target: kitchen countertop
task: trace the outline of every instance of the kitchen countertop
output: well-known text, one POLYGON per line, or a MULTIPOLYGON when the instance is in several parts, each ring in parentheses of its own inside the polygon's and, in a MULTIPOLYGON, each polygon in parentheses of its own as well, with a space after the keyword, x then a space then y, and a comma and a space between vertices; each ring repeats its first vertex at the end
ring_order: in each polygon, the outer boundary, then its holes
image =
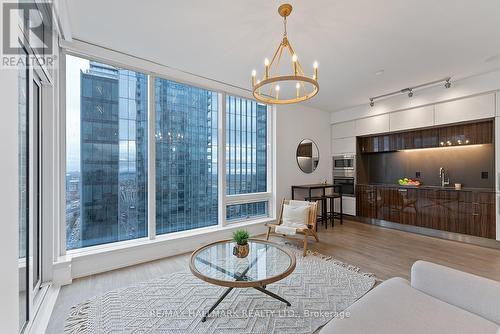
POLYGON ((495 192, 495 188, 484 188, 466 187, 462 187, 461 190, 456 190, 454 185, 442 187, 440 186, 427 185, 415 186, 407 186, 396 184, 373 183, 363 184, 365 183, 359 183, 356 185, 369 186, 373 186, 397 188, 412 189, 442 190, 455 191, 468 191, 491 192, 495 192))

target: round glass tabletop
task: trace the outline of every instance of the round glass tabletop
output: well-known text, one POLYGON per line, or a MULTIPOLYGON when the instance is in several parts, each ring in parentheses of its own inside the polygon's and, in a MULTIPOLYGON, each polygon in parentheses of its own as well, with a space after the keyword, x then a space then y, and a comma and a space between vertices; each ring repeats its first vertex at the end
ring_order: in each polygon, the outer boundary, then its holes
POLYGON ((248 240, 249 248, 249 253, 247 257, 243 258, 239 258, 233 255, 233 249, 236 243, 231 240, 219 241, 202 247, 193 252, 190 262, 190 268, 194 275, 203 280, 213 284, 229 287, 250 287, 263 286, 282 279, 290 274, 295 269, 296 261, 295 256, 277 244, 262 240, 252 239, 248 240))

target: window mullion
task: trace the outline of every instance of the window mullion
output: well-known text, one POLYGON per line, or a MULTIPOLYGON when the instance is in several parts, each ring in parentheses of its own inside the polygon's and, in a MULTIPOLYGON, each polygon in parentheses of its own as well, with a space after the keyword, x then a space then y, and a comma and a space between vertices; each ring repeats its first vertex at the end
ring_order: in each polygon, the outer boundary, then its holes
POLYGON ((156 120, 155 97, 155 75, 149 75, 148 88, 148 130, 148 171, 147 175, 148 185, 148 235, 149 239, 155 239, 156 235, 156 120))
POLYGON ((217 140, 218 146, 218 184, 219 192, 218 190, 219 198, 219 225, 224 226, 226 225, 226 172, 227 174, 226 165, 226 93, 221 93, 217 95, 219 100, 218 103, 219 107, 218 114, 218 120, 219 124, 218 129, 218 136, 217 140))

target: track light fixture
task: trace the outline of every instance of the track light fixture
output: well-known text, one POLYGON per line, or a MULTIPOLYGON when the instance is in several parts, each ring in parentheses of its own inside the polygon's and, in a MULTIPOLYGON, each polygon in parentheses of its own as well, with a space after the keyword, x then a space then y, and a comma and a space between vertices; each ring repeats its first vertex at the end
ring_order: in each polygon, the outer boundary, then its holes
POLYGON ((392 92, 369 98, 370 104, 369 102, 370 107, 373 107, 376 99, 386 98, 387 97, 403 93, 407 93, 409 98, 413 97, 414 94, 413 90, 417 89, 434 85, 438 83, 445 82, 444 87, 447 89, 451 87, 451 77, 447 77, 442 79, 429 82, 415 86, 402 89, 401 90, 392 92))

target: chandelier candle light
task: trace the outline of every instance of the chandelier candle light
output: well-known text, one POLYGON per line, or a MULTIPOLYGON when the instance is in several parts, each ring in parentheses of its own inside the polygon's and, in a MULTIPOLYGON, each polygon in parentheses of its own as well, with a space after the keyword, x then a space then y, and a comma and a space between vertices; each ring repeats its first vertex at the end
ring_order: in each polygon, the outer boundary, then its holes
POLYGON ((287 32, 286 28, 287 18, 290 14, 293 7, 289 4, 284 4, 278 7, 278 13, 283 17, 284 23, 284 29, 283 38, 273 56, 270 62, 266 57, 264 61, 265 69, 264 76, 261 80, 257 80, 257 70, 252 70, 252 92, 254 97, 259 101, 270 104, 290 104, 305 101, 315 96, 319 92, 318 75, 318 63, 315 61, 313 65, 314 73, 311 77, 306 76, 303 71, 297 55, 294 51, 287 37, 287 32), (291 59, 293 74, 284 75, 280 75, 280 63, 283 53, 288 53, 291 59))

